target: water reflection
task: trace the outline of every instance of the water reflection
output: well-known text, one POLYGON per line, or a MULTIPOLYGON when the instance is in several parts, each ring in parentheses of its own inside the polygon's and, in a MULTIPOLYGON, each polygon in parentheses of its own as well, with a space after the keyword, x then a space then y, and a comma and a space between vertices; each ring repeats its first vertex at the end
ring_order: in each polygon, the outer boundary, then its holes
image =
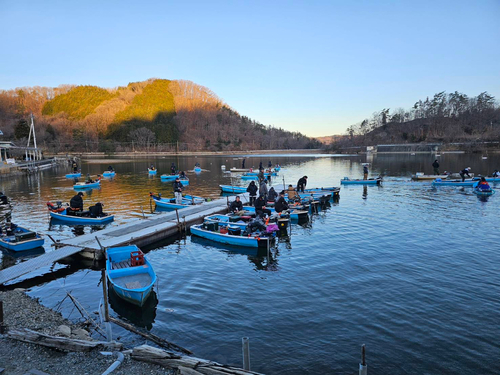
POLYGON ((122 318, 139 327, 145 328, 149 331, 153 328, 153 324, 155 321, 158 302, 156 291, 153 290, 142 307, 129 303, 118 296, 108 282, 108 298, 111 308, 122 318))

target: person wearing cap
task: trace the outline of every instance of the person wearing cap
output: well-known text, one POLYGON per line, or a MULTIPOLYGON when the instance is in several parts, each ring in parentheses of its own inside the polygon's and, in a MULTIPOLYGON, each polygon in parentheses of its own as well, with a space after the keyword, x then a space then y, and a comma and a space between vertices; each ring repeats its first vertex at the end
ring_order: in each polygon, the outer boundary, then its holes
POLYGON ((173 183, 173 187, 175 198, 176 204, 181 204, 182 202, 182 191, 183 185, 180 181, 180 179, 178 176, 173 183))
POLYGON ((285 198, 285 192, 284 190, 280 192, 278 201, 276 202, 275 207, 275 211, 279 213, 289 209, 289 206, 285 198))
POLYGON ((83 192, 78 192, 70 201, 70 209, 73 211, 83 211, 83 198, 82 198, 84 194, 83 192))
POLYGON ((470 169, 472 168, 468 167, 464 169, 460 172, 461 179, 462 177, 462 182, 466 181, 465 180, 465 175, 467 175, 470 179, 471 177, 472 176, 468 173, 472 170, 470 169))
POLYGON ((253 205, 255 202, 257 196, 258 188, 254 181, 251 181, 246 191, 249 193, 250 201, 249 200, 250 205, 253 205))
POLYGON ((305 188, 307 184, 307 176, 302 176, 304 177, 300 178, 297 184, 297 191, 300 192, 304 192, 305 188))
POLYGON ((231 203, 230 208, 229 207, 231 213, 238 215, 242 215, 244 211, 243 210, 243 205, 241 201, 239 196, 236 196, 234 201, 231 203))
POLYGON ((263 217, 265 213, 266 214, 270 216, 271 215, 271 211, 270 210, 266 208, 266 204, 265 197, 261 195, 260 195, 255 202, 255 207, 256 215, 260 217, 263 217))

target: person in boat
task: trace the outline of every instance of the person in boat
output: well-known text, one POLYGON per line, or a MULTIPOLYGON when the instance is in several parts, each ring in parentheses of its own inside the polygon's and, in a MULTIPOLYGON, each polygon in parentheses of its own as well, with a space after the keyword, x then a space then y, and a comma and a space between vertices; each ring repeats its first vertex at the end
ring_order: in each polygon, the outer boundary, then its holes
POLYGON ((271 211, 270 210, 266 208, 266 201, 264 196, 262 195, 258 195, 260 196, 256 199, 255 204, 256 215, 260 217, 263 217, 265 213, 266 214, 269 216, 271 215, 271 211))
POLYGON ((271 184, 271 174, 270 172, 267 176, 267 183, 270 184, 271 184))
POLYGON ((9 204, 8 197, 2 192, 0 192, 0 205, 7 205, 9 204))
POLYGON ((155 168, 153 164, 151 164, 149 169, 153 171, 155 170, 155 168))
POLYGON ((485 177, 481 177, 481 179, 478 184, 477 187, 478 190, 483 191, 491 191, 491 187, 490 186, 486 180, 485 177))
POLYGON ((288 194, 288 199, 291 201, 300 201, 300 197, 296 190, 297 189, 294 189, 292 185, 289 185, 288 188, 287 192, 288 194))
POLYGON ((74 173, 78 173, 78 166, 76 162, 74 160, 72 164, 73 170, 74 173))
POLYGON ((367 180, 368 178, 368 172, 369 174, 368 166, 366 163, 363 167, 363 180, 367 180))
POLYGON ((185 173, 185 171, 181 171, 179 174, 180 179, 186 179, 187 177, 185 173))
POLYGON ((279 213, 280 213, 289 209, 289 207, 288 203, 285 198, 285 192, 284 190, 280 192, 278 201, 276 202, 275 207, 275 211, 279 213))
POLYGON ((495 179, 496 178, 500 177, 500 171, 496 170, 495 170, 492 175, 495 179))
POLYGON ((267 202, 272 202, 274 203, 278 197, 278 195, 273 186, 269 190, 267 200, 269 201, 267 202))
POLYGON ((471 178, 471 175, 468 173, 472 170, 470 169, 472 168, 468 167, 464 169, 459 173, 462 179, 462 182, 466 181, 465 180, 465 175, 467 175, 467 177, 471 178))
POLYGON ((108 172, 114 172, 114 170, 112 166, 110 166, 112 165, 108 166, 108 172))
POLYGON ((249 200, 250 205, 253 205, 255 202, 257 196, 258 188, 255 183, 255 181, 251 181, 246 191, 249 193, 250 201, 249 200))
POLYGON ((70 210, 74 212, 79 211, 83 211, 83 198, 82 198, 84 194, 83 192, 78 192, 70 201, 70 210))
POLYGON ((439 163, 437 159, 433 162, 432 166, 434 171, 434 175, 440 175, 439 170, 440 165, 439 164, 439 163))
POLYGON ((298 180, 297 187, 297 191, 300 192, 304 192, 305 188, 307 184, 307 176, 304 176, 298 180))
POLYGON ((272 163, 270 159, 268 163, 268 168, 271 169, 272 167, 272 163))
POLYGON ((264 170, 261 167, 259 170, 258 178, 259 182, 259 186, 265 178, 264 170))
POLYGON ((242 163, 242 164, 241 168, 244 169, 245 169, 245 166, 246 158, 243 158, 242 163))
POLYGON ((92 179, 90 174, 87 174, 86 182, 87 184, 92 183, 96 182, 92 179))
POLYGON ((242 215, 244 211, 243 210, 243 205, 241 201, 239 196, 236 196, 235 200, 230 204, 230 208, 229 208, 231 213, 239 215, 242 215))
POLYGON ((90 217, 95 218, 99 218, 103 216, 105 216, 103 210, 104 205, 102 203, 98 202, 93 206, 91 206, 89 207, 89 211, 90 217))
POLYGON ((181 182, 179 177, 177 177, 174 182, 173 184, 173 188, 175 197, 176 204, 181 204, 182 202, 182 191, 183 185, 181 182))
POLYGON ((171 175, 175 175, 176 173, 177 168, 176 167, 174 162, 172 162, 171 165, 170 170, 171 168, 171 175))
POLYGON ((260 183, 259 190, 259 195, 264 197, 264 199, 267 199, 268 191, 267 185, 267 181, 265 180, 264 180, 260 183))

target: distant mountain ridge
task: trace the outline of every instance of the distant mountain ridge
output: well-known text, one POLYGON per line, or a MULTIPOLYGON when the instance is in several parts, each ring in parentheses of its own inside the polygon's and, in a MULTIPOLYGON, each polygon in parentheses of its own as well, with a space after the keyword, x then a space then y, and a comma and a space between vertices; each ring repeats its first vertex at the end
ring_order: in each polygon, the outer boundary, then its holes
POLYGON ((148 148, 159 143, 164 144, 187 145, 189 150, 208 150, 212 151, 268 149, 306 149, 322 147, 321 143, 300 133, 264 125, 238 113, 227 105, 209 89, 189 81, 158 79, 150 79, 146 81, 130 83, 126 86, 109 89, 95 86, 62 85, 57 88, 39 87, 22 88, 14 90, 0 91, 0 125, 7 136, 21 138, 26 135, 26 118, 30 112, 35 113, 38 139, 57 147, 72 150, 81 148, 104 151, 112 149, 125 149, 130 146, 148 148))

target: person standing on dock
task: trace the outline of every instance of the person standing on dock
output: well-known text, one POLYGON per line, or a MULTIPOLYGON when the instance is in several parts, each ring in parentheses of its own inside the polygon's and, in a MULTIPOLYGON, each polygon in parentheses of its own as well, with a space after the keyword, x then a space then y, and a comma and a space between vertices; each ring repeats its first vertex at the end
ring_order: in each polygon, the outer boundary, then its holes
POLYGON ((71 211, 83 211, 83 205, 84 207, 83 198, 83 192, 78 192, 70 201, 70 207, 71 211))
POLYGON ((260 185, 265 178, 265 176, 263 168, 261 168, 260 167, 258 176, 259 184, 260 185))
POLYGON ((466 181, 465 180, 465 175, 467 175, 467 177, 471 178, 471 175, 468 173, 472 170, 470 169, 472 168, 468 167, 464 169, 460 172, 461 179, 462 177, 462 182, 466 181))
POLYGON ((249 202, 252 207, 255 202, 257 195, 258 188, 255 183, 255 181, 251 181, 248 187, 247 186, 247 191, 249 194, 250 199, 249 202))
POLYGON ((304 192, 305 188, 307 184, 307 176, 302 176, 304 177, 300 178, 297 184, 297 191, 300 192, 304 192))
POLYGON ((364 164, 363 169, 363 176, 364 174, 363 180, 367 180, 368 178, 368 173, 369 173, 368 169, 368 165, 366 164, 364 164))
POLYGON ((440 164, 439 164, 437 159, 433 162, 432 166, 434 171, 434 175, 440 175, 439 170, 440 164))
POLYGON ((173 183, 173 187, 176 203, 177 204, 181 204, 182 202, 182 191, 183 185, 180 181, 180 179, 178 176, 173 183))
POLYGON ((264 197, 264 199, 267 199, 268 191, 267 185, 267 181, 265 180, 263 180, 260 184, 259 191, 259 195, 264 197))
POLYGON ((244 169, 245 169, 245 166, 246 158, 243 158, 242 163, 242 164, 241 168, 244 169))

